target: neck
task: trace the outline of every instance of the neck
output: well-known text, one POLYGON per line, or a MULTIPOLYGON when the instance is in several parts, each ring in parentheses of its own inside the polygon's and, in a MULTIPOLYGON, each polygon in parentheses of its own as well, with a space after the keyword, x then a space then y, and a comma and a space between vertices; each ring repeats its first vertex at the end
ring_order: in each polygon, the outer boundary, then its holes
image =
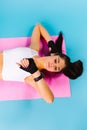
POLYGON ((36 64, 36 65, 38 68, 40 70, 45 68, 44 65, 44 57, 34 56, 33 58, 36 64))

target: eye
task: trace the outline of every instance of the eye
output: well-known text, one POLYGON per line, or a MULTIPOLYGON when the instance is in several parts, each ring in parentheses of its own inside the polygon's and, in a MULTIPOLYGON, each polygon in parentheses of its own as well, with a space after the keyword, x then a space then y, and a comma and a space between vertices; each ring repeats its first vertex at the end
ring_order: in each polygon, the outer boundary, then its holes
POLYGON ((55 67, 55 72, 57 69, 57 67, 55 67))
POLYGON ((55 59, 54 62, 57 63, 57 59, 55 59))

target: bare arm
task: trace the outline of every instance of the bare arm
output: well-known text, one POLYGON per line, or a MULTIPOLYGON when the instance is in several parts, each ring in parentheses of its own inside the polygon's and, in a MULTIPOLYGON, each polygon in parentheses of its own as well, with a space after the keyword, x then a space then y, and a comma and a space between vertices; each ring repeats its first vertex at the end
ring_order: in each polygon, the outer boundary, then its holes
POLYGON ((51 40, 52 40, 49 34, 45 28, 40 24, 38 24, 34 27, 31 38, 31 43, 30 48, 35 49, 33 50, 39 51, 40 49, 40 36, 42 36, 47 42, 51 40))
POLYGON ((40 31, 40 35, 48 42, 48 41, 52 40, 52 39, 50 35, 46 29, 44 28, 45 27, 40 24, 36 25, 38 26, 40 31))
POLYGON ((30 64, 30 66, 29 66, 29 60, 26 59, 21 60, 20 63, 17 63, 20 68, 22 66, 23 68, 28 68, 28 71, 26 71, 31 73, 31 76, 29 76, 24 79, 26 83, 27 83, 33 86, 40 95, 47 102, 49 103, 52 103, 54 99, 54 96, 47 83, 46 83, 46 81, 43 79, 43 77, 41 76, 41 79, 40 79, 37 81, 33 80, 41 75, 41 72, 38 69, 36 69, 37 67, 35 67, 36 65, 34 64, 34 62, 32 61, 32 64, 30 64), (32 68, 33 69, 33 74, 31 69, 29 70, 29 68, 32 68), (30 67, 28 68, 28 66, 30 67), (32 68, 32 66, 34 67, 32 68), (33 68, 35 68, 33 69, 33 68), (35 69, 35 70, 34 70, 35 69))
POLYGON ((54 96, 52 92, 47 84, 43 78, 37 82, 34 81, 34 78, 38 77, 40 75, 40 71, 38 71, 36 72, 30 76, 26 78, 25 77, 25 82, 33 86, 35 89, 40 95, 47 103, 52 103, 54 99, 54 96))
POLYGON ((40 32, 38 26, 36 25, 33 30, 31 38, 31 43, 29 47, 37 51, 41 50, 40 49, 40 32))

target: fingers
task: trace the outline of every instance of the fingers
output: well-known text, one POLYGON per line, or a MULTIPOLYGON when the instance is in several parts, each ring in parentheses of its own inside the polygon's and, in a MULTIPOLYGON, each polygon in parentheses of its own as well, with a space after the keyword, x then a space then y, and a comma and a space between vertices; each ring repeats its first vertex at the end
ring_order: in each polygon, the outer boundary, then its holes
POLYGON ((52 50, 50 46, 49 49, 50 52, 52 50))
POLYGON ((29 62, 28 59, 25 58, 21 60, 19 64, 18 62, 17 64, 20 68, 21 66, 25 68, 27 68, 29 66, 29 62))
POLYGON ((21 66, 21 64, 16 62, 16 63, 20 68, 21 66))
POLYGON ((22 66, 22 67, 27 68, 29 66, 29 62, 28 59, 25 58, 20 61, 20 62, 22 66))

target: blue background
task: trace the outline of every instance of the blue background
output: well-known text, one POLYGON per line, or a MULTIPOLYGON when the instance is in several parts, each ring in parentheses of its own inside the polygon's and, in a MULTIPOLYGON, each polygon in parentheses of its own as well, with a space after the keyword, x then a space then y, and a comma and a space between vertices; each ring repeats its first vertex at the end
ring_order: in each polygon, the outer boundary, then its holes
POLYGON ((87 1, 85 0, 71 0, 73 1, 67 0, 23 0, 0 0, 0 36, 1 38, 10 37, 16 37, 31 36, 32 29, 35 24, 40 23, 44 25, 47 29, 51 35, 57 35, 60 30, 62 30, 64 35, 66 44, 67 54, 71 57, 72 61, 79 59, 83 60, 84 66, 84 72, 82 76, 75 80, 70 80, 71 89, 72 93, 72 97, 70 98, 56 98, 53 104, 48 105, 50 104, 45 103, 42 99, 36 100, 32 100, 10 101, 0 101, 0 130, 86 130, 87 128, 87 84, 86 86, 87 78, 87 1))

